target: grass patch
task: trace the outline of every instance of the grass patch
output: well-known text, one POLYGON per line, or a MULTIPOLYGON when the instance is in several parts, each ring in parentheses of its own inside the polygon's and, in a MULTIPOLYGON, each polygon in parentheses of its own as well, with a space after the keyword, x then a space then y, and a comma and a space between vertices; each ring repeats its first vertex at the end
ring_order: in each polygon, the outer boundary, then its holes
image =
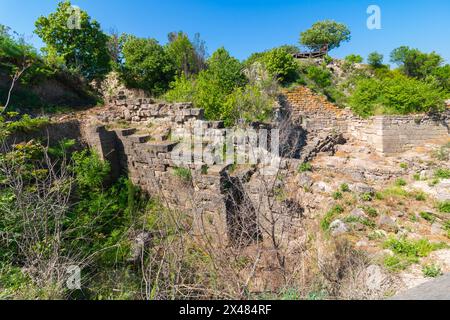
POLYGON ((397 179, 395 183, 395 185, 400 187, 408 185, 407 184, 407 183, 404 179, 400 178, 401 179, 397 179))
POLYGON ((426 239, 415 240, 399 239, 391 238, 384 242, 383 246, 385 249, 389 249, 394 252, 394 256, 385 257, 384 264, 389 270, 396 271, 403 270, 412 264, 418 263, 420 258, 428 256, 431 252, 447 247, 447 245, 443 243, 432 243, 426 239))
POLYGON ((437 170, 436 169, 434 176, 435 178, 442 179, 450 179, 450 169, 445 168, 441 168, 437 170))
POLYGON ((339 200, 343 198, 343 196, 342 192, 338 191, 337 191, 333 193, 332 196, 334 200, 339 200))
POLYGON ((400 166, 400 168, 405 170, 408 169, 408 164, 406 163, 401 163, 400 166))
POLYGON ((419 215, 425 220, 431 223, 434 223, 436 219, 436 218, 432 213, 426 212, 421 212, 419 215))
POLYGON ((439 266, 435 265, 425 265, 424 267, 423 265, 422 271, 424 276, 430 278, 435 278, 440 276, 443 274, 441 269, 439 266))
POLYGON ((328 211, 325 215, 320 224, 322 230, 324 231, 328 231, 331 224, 336 216, 344 212, 344 208, 343 207, 339 205, 336 205, 328 211))
POLYGON ((450 200, 448 200, 443 202, 442 202, 438 204, 438 210, 442 213, 450 213, 450 200))
POLYGON ((175 169, 174 167, 173 173, 175 176, 179 178, 184 182, 188 183, 192 181, 192 174, 190 169, 181 167, 176 167, 175 169))
POLYGON ((341 183, 340 190, 342 192, 350 192, 350 188, 348 184, 347 183, 343 183, 342 185, 341 183))
POLYGON ((304 163, 302 163, 298 168, 298 172, 302 173, 305 172, 311 172, 313 170, 312 165, 308 162, 304 163))
POLYGON ((366 207, 362 207, 362 208, 366 214, 367 213, 370 217, 374 218, 378 216, 378 212, 375 208, 368 206, 364 206, 366 207))

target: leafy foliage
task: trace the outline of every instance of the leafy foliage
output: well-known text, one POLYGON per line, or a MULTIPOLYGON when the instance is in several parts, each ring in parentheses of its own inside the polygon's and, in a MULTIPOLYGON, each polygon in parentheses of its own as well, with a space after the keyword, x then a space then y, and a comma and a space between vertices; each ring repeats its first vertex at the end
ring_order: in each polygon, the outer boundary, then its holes
POLYGON ((351 33, 347 26, 343 24, 330 20, 324 20, 326 21, 317 22, 308 30, 301 33, 300 43, 314 50, 318 50, 322 48, 327 45, 329 50, 331 50, 340 47, 341 43, 349 41, 351 38, 351 33))
POLYGON ((153 95, 159 95, 165 92, 168 88, 170 83, 174 78, 176 69, 172 60, 164 48, 154 39, 150 39, 138 38, 127 34, 123 47, 123 54, 125 62, 122 71, 122 77, 129 86, 146 90, 153 95))
POLYGON ((298 67, 291 53, 285 48, 275 48, 265 53, 262 60, 269 73, 281 83, 288 83, 294 81, 297 75, 297 71, 298 67))
POLYGON ((370 116, 376 114, 403 114, 423 112, 428 112, 434 110, 442 110, 444 107, 444 101, 445 95, 441 89, 432 84, 409 78, 405 76, 394 73, 392 77, 388 77, 383 79, 366 78, 360 79, 357 83, 349 102, 354 112, 363 117, 370 116))
POLYGON ((80 10, 79 21, 80 28, 68 28, 68 23, 71 19, 74 13, 70 1, 59 2, 56 12, 52 13, 47 17, 41 16, 36 22, 36 33, 46 43, 45 51, 50 60, 56 60, 63 61, 68 68, 76 71, 82 74, 88 79, 100 77, 107 73, 110 69, 110 56, 108 50, 108 36, 103 33, 98 22, 94 20, 84 11, 80 10))
POLYGON ((402 46, 392 51, 391 56, 391 62, 395 63, 399 65, 400 69, 405 75, 416 78, 423 79, 432 74, 443 62, 443 58, 439 55, 434 52, 429 54, 421 52, 417 49, 412 49, 406 46, 402 46))
POLYGON ((377 52, 373 52, 369 54, 367 60, 369 65, 373 67, 374 68, 379 68, 383 66, 383 62, 384 56, 381 54, 377 52))

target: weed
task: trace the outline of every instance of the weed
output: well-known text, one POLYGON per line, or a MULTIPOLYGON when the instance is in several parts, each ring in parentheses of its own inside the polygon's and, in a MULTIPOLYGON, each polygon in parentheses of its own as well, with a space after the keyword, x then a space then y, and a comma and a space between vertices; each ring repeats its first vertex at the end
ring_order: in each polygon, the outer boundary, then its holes
POLYGON ((378 216, 378 213, 376 209, 372 207, 368 206, 366 206, 362 208, 370 217, 374 218, 378 216))
POLYGON ((340 190, 342 192, 350 192, 350 188, 348 184, 347 183, 343 183, 342 185, 341 183, 340 190))
POLYGON ((190 169, 181 167, 176 167, 175 169, 174 167, 173 173, 174 175, 182 180, 187 183, 191 182, 192 180, 192 174, 190 169))
POLYGON ((419 173, 417 173, 413 175, 413 179, 416 181, 420 181, 421 179, 421 177, 419 173))
POLYGON ((438 204, 438 208, 441 213, 450 213, 450 200, 448 200, 443 202, 442 202, 438 204))
POLYGON ((335 192, 332 194, 332 196, 334 200, 338 200, 343 198, 343 194, 339 191, 335 192))
POLYGON ((434 223, 436 219, 436 218, 432 213, 426 212, 421 212, 419 215, 425 220, 431 223, 434 223))
POLYGON ((303 163, 299 166, 298 171, 301 173, 305 172, 309 172, 312 171, 312 165, 310 163, 306 162, 307 163, 303 163))
POLYGON ((439 266, 435 265, 425 265, 424 267, 423 265, 422 271, 424 276, 430 278, 435 278, 442 275, 443 274, 441 269, 439 266))
POLYGON ((328 231, 331 223, 336 216, 344 212, 344 208, 343 207, 339 205, 335 205, 334 207, 327 212, 321 222, 321 227, 323 231, 328 231))
POLYGON ((400 187, 408 185, 407 184, 407 183, 404 179, 400 178, 401 179, 397 179, 395 183, 395 185, 400 187))
POLYGON ((437 170, 436 169, 434 176, 435 178, 442 179, 450 179, 450 169, 445 168, 441 168, 437 170))
POLYGON ((405 170, 408 169, 408 164, 406 163, 401 163, 400 166, 400 168, 405 170))

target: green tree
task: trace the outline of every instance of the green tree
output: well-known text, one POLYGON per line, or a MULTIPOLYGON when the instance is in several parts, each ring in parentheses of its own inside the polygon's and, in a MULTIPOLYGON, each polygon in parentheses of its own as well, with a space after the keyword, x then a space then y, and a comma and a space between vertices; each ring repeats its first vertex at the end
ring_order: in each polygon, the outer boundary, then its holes
POLYGON ((351 54, 345 57, 345 61, 352 64, 358 63, 362 63, 363 61, 363 60, 362 56, 355 54, 351 54))
POLYGON ((127 35, 123 47, 123 54, 124 62, 121 73, 122 77, 129 86, 146 90, 151 94, 155 95, 159 95, 165 92, 169 87, 170 82, 173 81, 175 73, 175 67, 172 60, 162 46, 154 39, 137 38, 136 36, 127 35))
POLYGON ((298 67, 291 53, 285 48, 276 48, 269 51, 263 56, 262 60, 268 72, 274 77, 281 83, 288 83, 295 80, 297 75, 297 71, 298 67))
POLYGON ((413 49, 406 46, 402 46, 392 51, 390 58, 392 62, 398 65, 400 69, 405 75, 416 78, 423 79, 430 75, 442 64, 444 60, 441 56, 434 52, 428 54, 422 52, 417 49, 413 49))
POLYGON ((188 76, 195 73, 198 73, 200 68, 197 64, 197 55, 194 46, 191 42, 186 34, 181 31, 177 33, 173 32, 168 35, 169 41, 167 48, 167 52, 169 56, 173 61, 176 68, 178 74, 181 75, 183 73, 188 76))
POLYGON ((383 66, 383 62, 384 56, 381 54, 377 52, 373 52, 369 54, 367 60, 369 65, 373 67, 374 68, 379 68, 383 66))
POLYGON ((450 66, 448 63, 447 65, 434 69, 432 74, 433 76, 444 89, 448 92, 450 92, 450 66))
POLYGON ((194 97, 194 101, 197 106, 204 109, 206 118, 214 120, 223 120, 224 110, 223 112, 224 105, 227 95, 233 92, 235 88, 244 86, 246 82, 246 78, 242 72, 242 66, 240 62, 234 58, 223 48, 219 48, 207 61, 208 68, 199 73, 196 84, 196 92, 194 97))
POLYGON ((103 33, 98 22, 94 20, 84 11, 79 10, 79 26, 69 27, 69 23, 73 19, 76 12, 71 5, 70 1, 59 2, 56 12, 52 13, 47 17, 42 16, 38 18, 35 24, 36 28, 35 33, 45 42, 46 46, 43 50, 48 55, 55 55, 62 58, 68 68, 79 72, 88 79, 100 77, 107 73, 110 69, 110 56, 108 50, 108 36, 103 33))
POLYGON ((313 50, 318 50, 327 47, 328 50, 331 50, 340 47, 341 44, 350 40, 351 38, 351 33, 347 26, 341 23, 336 22, 331 20, 326 20, 324 21, 316 22, 311 28, 301 33, 300 40, 300 44, 304 45, 308 47, 313 50))

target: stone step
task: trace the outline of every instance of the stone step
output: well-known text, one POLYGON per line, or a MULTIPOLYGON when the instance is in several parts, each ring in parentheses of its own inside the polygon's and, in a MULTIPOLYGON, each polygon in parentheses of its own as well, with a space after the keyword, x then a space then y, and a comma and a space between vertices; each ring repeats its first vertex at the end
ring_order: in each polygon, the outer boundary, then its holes
POLYGON ((150 135, 145 135, 146 134, 142 135, 132 135, 128 137, 134 142, 137 143, 146 143, 151 138, 150 135))
POLYGON ((166 141, 162 141, 164 142, 147 142, 146 145, 148 149, 155 151, 153 152, 167 153, 173 151, 173 150, 178 143, 179 142, 166 141))
POLYGON ((136 129, 134 128, 129 128, 125 129, 122 129, 116 130, 117 135, 122 137, 129 136, 130 136, 136 133, 136 129))

